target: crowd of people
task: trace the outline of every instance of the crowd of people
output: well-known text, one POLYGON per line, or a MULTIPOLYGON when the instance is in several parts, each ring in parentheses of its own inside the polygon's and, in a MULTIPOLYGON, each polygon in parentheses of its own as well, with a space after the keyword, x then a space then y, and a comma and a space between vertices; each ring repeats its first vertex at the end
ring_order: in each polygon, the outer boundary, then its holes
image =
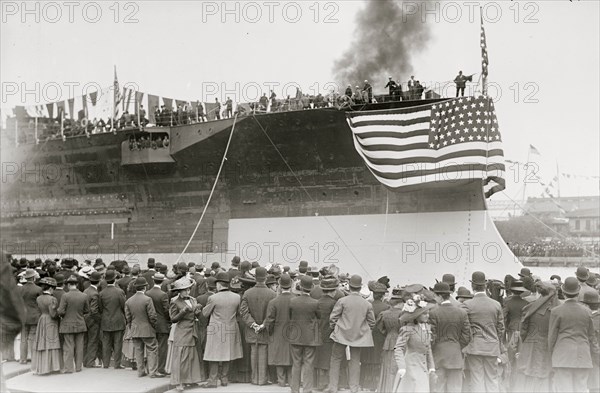
POLYGON ((552 240, 550 241, 535 241, 523 243, 510 243, 509 246, 512 252, 519 257, 585 257, 593 254, 596 255, 600 254, 600 244, 596 243, 588 246, 580 245, 575 244, 558 240, 552 240))
POLYGON ((161 137, 160 135, 153 134, 150 136, 142 136, 138 137, 130 136, 129 141, 129 149, 132 151, 137 151, 147 149, 151 149, 168 148, 170 144, 170 139, 166 134, 161 137))
MULTIPOLYGON (((12 278, 2 288, 18 294, 15 301, 23 301, 9 315, 22 314, 20 360, 25 365, 31 358, 31 369, 37 375, 80 372, 82 367, 133 368, 139 377, 161 378, 170 375, 170 383, 180 391, 191 385, 214 388, 236 382, 289 387, 293 393, 321 390, 332 393, 349 386, 351 393, 362 389, 381 392, 476 392, 523 391, 593 392, 599 390, 599 276, 582 267, 564 281, 556 274, 545 281, 524 267, 515 277, 508 275, 503 280, 487 279, 482 271, 472 273, 471 288, 457 287, 453 274, 443 274, 430 288, 419 283, 392 287, 387 276, 365 283, 360 276, 342 273, 333 265, 319 269, 302 260, 296 269, 281 265, 262 266, 234 257, 228 267, 179 262, 171 268, 150 258, 146 269, 117 260, 107 266, 102 260, 79 262, 71 258, 52 261, 12 259, 12 278), (18 283, 18 291, 8 289, 18 283)), ((3 329, 2 356, 9 361, 15 359, 10 329, 3 329)))

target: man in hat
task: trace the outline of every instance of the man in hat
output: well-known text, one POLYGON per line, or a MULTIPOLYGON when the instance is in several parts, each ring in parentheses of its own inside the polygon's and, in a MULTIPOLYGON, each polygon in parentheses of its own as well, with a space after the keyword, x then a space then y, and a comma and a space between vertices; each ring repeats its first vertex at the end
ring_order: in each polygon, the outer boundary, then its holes
POLYGON ((152 278, 154 283, 153 287, 147 290, 145 294, 152 299, 153 304, 157 315, 157 322, 155 326, 156 336, 158 344, 158 372, 162 374, 166 374, 165 370, 168 347, 168 339, 170 331, 169 298, 167 294, 161 289, 161 285, 165 278, 163 274, 159 273, 155 273, 152 278))
POLYGON ((502 342, 505 331, 501 304, 486 295, 486 285, 487 281, 483 272, 475 271, 472 275, 473 298, 464 302, 463 306, 467 312, 473 336, 469 345, 465 348, 466 360, 466 367, 470 372, 470 388, 475 392, 498 392, 500 388, 498 366, 500 355, 505 352, 502 342))
POLYGON ((581 266, 577 268, 576 273, 577 280, 579 281, 580 287, 580 291, 578 296, 578 300, 582 303, 586 293, 598 292, 594 288, 590 287, 587 283, 587 281, 590 277, 589 269, 585 267, 581 266))
POLYGON ((123 337, 126 323, 125 320, 124 308, 126 299, 124 291, 115 285, 116 275, 116 270, 107 270, 106 277, 107 286, 98 296, 98 306, 101 317, 100 326, 102 333, 102 360, 104 368, 109 368, 111 357, 114 359, 114 369, 124 368, 121 366, 123 337))
POLYGON ((89 285, 83 292, 88 296, 90 308, 90 312, 86 318, 87 333, 85 343, 84 367, 89 368, 96 367, 96 360, 99 354, 100 331, 101 315, 99 304, 99 294, 97 286, 101 279, 101 273, 94 271, 89 276, 89 285))
POLYGON ((252 372, 251 383, 257 385, 265 385, 267 382, 267 354, 268 334, 264 327, 264 322, 266 318, 268 303, 276 297, 276 294, 266 286, 267 271, 264 267, 257 267, 255 273, 256 285, 245 292, 242 297, 240 307, 240 315, 245 325, 245 336, 246 342, 250 344, 251 352, 251 366, 252 372))
POLYGON ((430 311, 429 320, 433 337, 432 351, 436 368, 437 382, 436 386, 432 386, 432 390, 438 392, 462 392, 464 360, 462 350, 467 346, 471 339, 471 331, 468 316, 465 310, 455 305, 450 301, 452 290, 446 282, 442 281, 435 284, 433 292, 442 298, 441 304, 430 311))
POLYGON ((131 270, 128 266, 124 266, 121 273, 122 277, 120 278, 116 281, 116 285, 121 289, 122 289, 125 294, 127 294, 127 289, 129 284, 133 279, 131 275, 131 270))
POLYGON ((360 366, 361 348, 374 346, 371 330, 375 325, 375 319, 372 305, 359 294, 362 287, 362 278, 358 275, 353 275, 348 282, 350 294, 338 300, 333 309, 330 316, 330 325, 333 330, 331 337, 334 342, 332 350, 328 392, 337 392, 341 362, 346 353, 346 347, 349 347, 350 356, 348 369, 350 390, 354 393, 359 391, 360 366))
POLYGON ((395 82, 391 76, 389 76, 389 79, 387 83, 384 88, 388 88, 389 89, 389 93, 388 100, 393 101, 397 87, 397 83, 395 82))
POLYGON ((586 392, 589 372, 593 367, 592 356, 598 356, 599 350, 590 310, 583 304, 577 300, 581 288, 579 278, 567 277, 562 287, 562 291, 566 299, 563 304, 551 309, 548 336, 548 348, 551 355, 551 359, 554 375, 553 380, 555 392, 586 392))
POLYGON ((60 301, 63 295, 66 293, 64 289, 65 277, 64 275, 59 273, 54 275, 54 279, 56 280, 57 286, 54 290, 52 294, 57 300, 57 304, 60 304, 60 301))
POLYGON ((37 297, 42 294, 42 289, 34 283, 36 276, 34 269, 27 269, 23 277, 26 281, 24 285, 19 289, 25 306, 25 320, 21 332, 20 357, 20 363, 26 365, 27 361, 28 348, 32 351, 34 341, 37 327, 38 320, 41 314, 37 304, 37 297))
POLYGON ((510 290, 512 295, 505 299, 502 306, 506 331, 507 352, 510 364, 516 366, 516 354, 518 351, 520 327, 523 309, 529 302, 521 296, 526 290, 523 286, 523 281, 519 280, 513 280, 510 286, 510 290))
POLYGON ((145 278, 148 284, 148 288, 153 288, 154 286, 153 280, 152 278, 156 272, 155 268, 156 266, 155 258, 150 257, 147 261, 147 265, 148 269, 142 274, 141 273, 141 277, 145 278))
MULTIPOLYGON (((373 347, 366 348, 361 351, 361 375, 360 384, 363 389, 375 391, 378 384, 381 368, 381 355, 385 336, 377 329, 372 329, 373 343, 373 347)), ((373 298, 372 302, 374 317, 376 321, 380 313, 390 308, 389 304, 384 302, 383 298, 387 292, 387 285, 378 281, 369 281, 368 288, 372 294, 373 298)))
POLYGON ((136 279, 138 278, 140 274, 140 270, 139 266, 134 266, 131 270, 131 279, 128 284, 127 289, 125 292, 126 294, 126 298, 127 300, 131 298, 136 292, 135 283, 136 279))
MULTIPOLYGON (((199 358, 201 362, 201 366, 203 370, 208 370, 208 365, 204 365, 204 355, 206 346, 207 338, 207 332, 208 318, 201 314, 198 317, 198 338, 199 358)), ((201 308, 205 307, 208 302, 208 298, 213 295, 216 291, 216 278, 213 276, 209 276, 211 277, 206 278, 206 283, 207 291, 201 295, 197 296, 196 299, 201 308)))
POLYGON ((313 287, 313 278, 309 275, 303 275, 300 281, 300 285, 302 294, 290 300, 290 327, 285 336, 288 340, 291 346, 292 366, 292 373, 290 385, 292 393, 299 393, 301 380, 303 381, 303 392, 311 392, 313 388, 313 366, 315 358, 316 350, 322 343, 318 327, 319 316, 318 311, 318 301, 310 297, 310 292, 313 287))
MULTIPOLYGON (((191 278, 195 281, 194 297, 198 297, 198 296, 202 295, 208 291, 205 273, 204 272, 204 265, 200 263, 195 265, 195 271, 191 278)), ((161 271, 162 274, 166 274, 166 270, 164 273, 161 271)))
POLYGON ((283 273, 279 280, 280 294, 269 302, 267 308, 267 317, 264 324, 265 328, 269 335, 268 354, 268 365, 276 368, 278 386, 282 387, 286 387, 286 379, 290 381, 289 371, 292 364, 291 351, 291 346, 285 335, 287 330, 290 314, 290 301, 295 296, 291 293, 292 281, 290 275, 283 273))
POLYGON ((130 328, 134 346, 138 377, 142 377, 147 375, 144 369, 144 351, 146 351, 147 357, 147 366, 151 378, 159 378, 164 377, 164 374, 158 372, 158 345, 156 335, 155 327, 157 323, 157 316, 152 299, 144 294, 148 284, 143 277, 139 277, 133 282, 137 292, 129 299, 125 303, 125 315, 127 323, 130 328))
POLYGON ((84 342, 87 329, 85 317, 90 311, 88 296, 78 290, 78 277, 72 276, 67 279, 69 291, 62 296, 57 312, 62 318, 59 329, 59 333, 63 335, 63 351, 64 373, 81 372, 84 358, 84 342))
POLYGON ((231 361, 242 357, 241 338, 237 321, 236 316, 239 310, 240 302, 240 296, 234 293, 229 290, 230 279, 227 272, 219 272, 216 276, 216 281, 217 293, 209 297, 206 306, 202 309, 202 313, 205 318, 210 318, 207 328, 207 337, 206 346, 204 354, 204 361, 209 362, 209 377, 207 383, 202 387, 213 388, 217 387, 217 380, 219 377, 219 364, 221 364, 221 386, 228 386, 228 380, 229 366, 231 361))
MULTIPOLYGON (((600 296, 597 291, 596 293, 590 292, 584 296, 583 302, 591 311, 594 330, 597 342, 600 343, 600 315, 599 311, 600 303, 600 296)), ((600 392, 600 354, 596 354, 596 356, 592 356, 592 361, 593 367, 590 371, 588 379, 588 387, 590 392, 600 392)))
POLYGON ((465 302, 465 301, 473 298, 473 296, 469 290, 467 288, 463 287, 459 287, 457 291, 456 298, 457 301, 461 304, 465 302))
POLYGON ((525 267, 523 267, 518 274, 521 278, 526 277, 532 277, 532 274, 529 268, 525 267))
POLYGON ((239 266, 241 262, 241 260, 239 256, 234 256, 231 261, 231 267, 229 268, 228 275, 229 273, 231 279, 235 277, 240 275, 241 273, 239 270, 239 266))
POLYGON ((449 301, 455 306, 460 306, 460 303, 453 296, 454 291, 455 293, 455 288, 456 284, 455 277, 453 274, 444 274, 442 277, 442 282, 446 283, 448 285, 451 292, 450 293, 449 301))

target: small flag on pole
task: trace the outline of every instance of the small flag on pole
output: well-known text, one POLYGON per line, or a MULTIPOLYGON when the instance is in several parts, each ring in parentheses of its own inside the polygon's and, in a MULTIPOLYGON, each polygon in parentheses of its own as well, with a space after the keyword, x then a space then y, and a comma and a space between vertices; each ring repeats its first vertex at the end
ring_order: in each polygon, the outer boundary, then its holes
POLYGON ((487 47, 485 29, 484 29, 482 12, 480 7, 481 23, 481 34, 480 41, 482 61, 482 93, 485 97, 487 94, 487 88, 488 66, 489 63, 488 58, 487 47))
POLYGON ((532 145, 530 143, 529 153, 539 155, 541 155, 539 151, 532 145))

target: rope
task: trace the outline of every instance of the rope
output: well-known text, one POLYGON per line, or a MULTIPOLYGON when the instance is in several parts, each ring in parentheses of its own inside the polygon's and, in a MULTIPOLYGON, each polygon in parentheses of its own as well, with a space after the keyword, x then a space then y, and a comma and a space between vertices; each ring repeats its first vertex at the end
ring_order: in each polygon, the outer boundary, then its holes
POLYGON ((186 245, 181 253, 175 262, 177 264, 190 245, 204 217, 213 195, 217 185, 224 164, 227 159, 227 155, 230 145, 234 131, 237 120, 237 113, 234 117, 234 120, 231 131, 221 163, 216 177, 207 201, 204 208, 200 218, 197 223, 195 228, 186 245))
MULTIPOLYGON (((303 190, 312 202, 316 202, 310 194, 299 178, 288 163, 272 140, 266 132, 266 131, 256 117, 252 115, 253 118, 274 148, 289 170, 295 178, 303 190)), ((352 256, 354 259, 370 278, 372 277, 368 270, 361 264, 359 260, 354 253, 347 244, 326 216, 323 217, 327 223, 340 240, 344 246, 352 256)))

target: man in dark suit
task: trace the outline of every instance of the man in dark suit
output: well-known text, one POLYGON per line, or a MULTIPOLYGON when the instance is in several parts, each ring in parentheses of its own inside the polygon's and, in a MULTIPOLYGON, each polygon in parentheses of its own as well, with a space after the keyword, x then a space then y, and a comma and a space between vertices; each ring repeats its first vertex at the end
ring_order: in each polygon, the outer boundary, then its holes
POLYGON ((34 283, 36 275, 35 271, 32 269, 27 269, 24 276, 26 283, 20 288, 21 296, 25 305, 25 320, 21 332, 20 355, 20 364, 26 364, 27 362, 28 347, 32 350, 35 337, 38 320, 41 314, 37 305, 37 297, 41 295, 42 291, 41 288, 34 283))
POLYGON ((290 329, 288 332, 287 337, 291 345, 292 363, 292 376, 290 385, 292 393, 299 393, 301 377, 302 371, 303 392, 311 392, 313 388, 313 366, 317 347, 321 345, 322 341, 319 332, 319 324, 318 301, 310 297, 310 292, 313 287, 313 281, 312 277, 308 275, 303 275, 300 281, 300 285, 302 292, 299 296, 290 300, 290 329))
POLYGON ((263 385, 267 384, 267 355, 268 333, 264 326, 264 322, 266 318, 268 303, 276 297, 276 293, 271 290, 266 286, 267 270, 263 267, 257 267, 255 273, 256 285, 246 291, 242 297, 240 307, 240 315, 245 325, 245 336, 246 342, 250 344, 251 354, 252 384, 259 385, 263 385))
POLYGON ((148 270, 144 272, 141 276, 141 277, 145 278, 148 284, 148 288, 150 288, 150 289, 154 287, 153 277, 156 272, 155 268, 156 264, 155 259, 153 258, 148 258, 147 264, 148 270))
POLYGON ((568 277, 562 286, 562 291, 566 299, 564 303, 551 310, 548 337, 548 348, 551 354, 552 364, 554 375, 553 380, 555 392, 586 392, 588 387, 587 383, 590 369, 593 367, 592 356, 597 357, 599 352, 598 344, 595 334, 591 312, 586 306, 577 301, 580 290, 580 285, 576 277, 568 277))
POLYGON ((59 329, 59 333, 63 335, 64 343, 63 350, 64 373, 80 372, 82 370, 84 355, 84 342, 87 329, 85 318, 90 311, 89 300, 88 296, 78 290, 78 280, 76 276, 72 276, 67 279, 69 291, 62 296, 57 312, 62 318, 59 329))
POLYGON ((146 295, 151 298, 157 315, 157 322, 155 328, 158 345, 158 372, 162 374, 166 374, 165 368, 168 349, 168 339, 170 331, 169 298, 167 294, 161 290, 161 285, 165 278, 164 274, 156 273, 152 278, 154 283, 154 287, 146 291, 146 295))
POLYGON ((66 293, 64 289, 65 277, 64 275, 59 273, 60 274, 55 274, 54 279, 56 280, 57 286, 54 290, 52 295, 57 299, 57 303, 60 304, 61 297, 66 293))
POLYGON ((83 292, 88 296, 90 308, 90 312, 86 317, 87 333, 85 343, 85 348, 84 367, 89 368, 96 367, 96 359, 98 355, 98 347, 100 340, 100 328, 101 316, 99 306, 99 294, 97 286, 101 279, 100 273, 94 271, 90 275, 90 285, 83 292))
POLYGON ((158 345, 156 337, 155 327, 158 321, 156 311, 151 298, 145 295, 145 291, 147 287, 147 282, 143 277, 139 277, 133 282, 137 292, 129 299, 125 302, 125 315, 127 323, 129 326, 134 343, 136 362, 138 370, 138 377, 143 377, 147 375, 144 370, 144 349, 146 350, 147 356, 147 362, 150 378, 157 378, 164 377, 164 374, 158 372, 158 345))
POLYGON ((268 362, 270 366, 276 367, 278 385, 281 387, 286 387, 286 377, 289 381, 289 371, 292 364, 291 347, 290 342, 284 338, 289 324, 290 312, 290 303, 294 296, 291 292, 292 280, 289 275, 284 273, 279 280, 280 294, 269 302, 267 308, 267 317, 265 321, 265 328, 269 333, 268 356, 268 362))
POLYGON ((134 284, 136 279, 141 276, 140 275, 140 270, 139 266, 134 266, 131 270, 131 279, 128 284, 127 289, 125 292, 127 300, 133 296, 136 292, 136 289, 134 284))
POLYGON ((122 350, 122 346, 125 327, 125 317, 124 313, 125 295, 122 289, 115 286, 116 272, 113 270, 108 270, 106 274, 107 287, 99 294, 99 310, 101 317, 102 345, 102 359, 104 368, 109 368, 111 358, 114 354, 114 365, 115 369, 121 369, 122 350))
POLYGON ((432 349, 437 377, 437 385, 431 389, 437 392, 462 392, 464 362, 462 350, 470 342, 471 334, 468 316, 465 310, 452 304, 450 300, 451 290, 448 284, 442 281, 435 284, 434 291, 442 300, 441 304, 430 311, 429 322, 431 326, 433 340, 432 349))
POLYGON ((473 298, 464 302, 463 306, 468 316, 472 334, 472 339, 469 345, 465 348, 466 358, 466 366, 470 372, 470 386, 472 392, 498 392, 500 388, 499 383, 499 366, 500 356, 505 350, 501 340, 505 333, 503 313, 500 303, 488 297, 485 291, 487 281, 483 272, 476 271, 472 275, 473 298))
POLYGON ((127 289, 129 284, 133 279, 131 276, 131 270, 128 266, 124 266, 122 270, 122 277, 116 281, 116 285, 126 293, 127 293, 127 289))
POLYGON ((515 365, 514 369, 516 370, 516 354, 518 350, 520 331, 520 326, 522 317, 523 309, 529 302, 522 297, 522 295, 526 290, 523 286, 523 281, 519 280, 514 280, 510 285, 511 296, 504 300, 502 307, 506 332, 506 342, 509 364, 515 365))
MULTIPOLYGON (((329 378, 329 372, 333 342, 330 336, 333 330, 330 324, 330 315, 337 301, 345 295, 339 289, 339 280, 333 276, 322 278, 320 286, 322 294, 318 300, 318 309, 320 317, 319 324, 320 334, 324 345, 319 350, 317 354, 317 362, 316 369, 327 371, 322 373, 323 377, 318 380, 317 384, 327 385, 329 378)), ((317 386, 323 388, 326 386, 317 386)))

